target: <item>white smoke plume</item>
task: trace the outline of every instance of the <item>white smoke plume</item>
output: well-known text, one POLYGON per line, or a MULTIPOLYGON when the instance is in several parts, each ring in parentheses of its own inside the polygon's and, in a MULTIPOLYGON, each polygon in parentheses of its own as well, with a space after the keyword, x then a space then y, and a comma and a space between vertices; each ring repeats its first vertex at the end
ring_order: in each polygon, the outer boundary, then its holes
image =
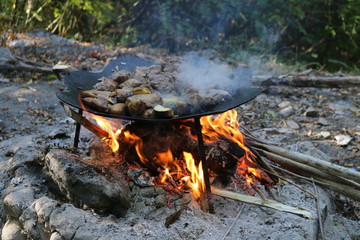
POLYGON ((199 91, 209 89, 219 89, 227 91, 231 94, 235 92, 240 88, 245 87, 251 87, 251 81, 252 77, 251 70, 247 67, 231 67, 230 65, 223 63, 216 59, 212 60, 195 52, 192 52, 182 57, 182 61, 178 69, 177 80, 190 85, 199 91))

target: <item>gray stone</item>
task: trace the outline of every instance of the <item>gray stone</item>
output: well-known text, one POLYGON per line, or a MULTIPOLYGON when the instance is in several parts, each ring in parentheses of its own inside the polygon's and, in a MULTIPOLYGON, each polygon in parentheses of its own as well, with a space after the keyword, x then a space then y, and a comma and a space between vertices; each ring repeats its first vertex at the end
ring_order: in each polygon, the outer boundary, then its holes
POLYGON ((311 107, 309 107, 304 113, 305 116, 308 117, 318 117, 319 115, 318 109, 317 111, 315 108, 311 107))
POLYGON ((54 234, 53 232, 50 238, 50 240, 64 240, 58 232, 54 232, 54 234))
POLYGON ((278 107, 282 109, 290 106, 291 104, 291 102, 289 101, 283 101, 279 103, 278 106, 278 107))
POLYGON ((155 204, 156 208, 159 208, 167 205, 167 201, 165 195, 161 194, 162 195, 157 195, 159 196, 155 197, 155 204))
POLYGON ((4 202, 4 211, 7 216, 10 216, 14 218, 19 218, 22 213, 22 211, 32 204, 34 200, 34 191, 30 188, 24 188, 10 193, 5 197, 4 202))
POLYGON ((294 113, 294 109, 290 106, 287 107, 280 110, 280 114, 284 116, 284 117, 288 117, 290 116, 294 113))
POLYGON ((3 130, 5 128, 5 124, 3 120, 0 120, 0 130, 3 130))
POLYGON ((14 220, 8 220, 5 224, 2 230, 1 237, 2 240, 24 240, 26 239, 24 235, 22 234, 22 230, 20 226, 18 221, 14 220))
POLYGON ((293 120, 287 120, 286 123, 289 128, 296 130, 300 129, 300 125, 293 120))
POLYGON ((78 157, 63 150, 53 150, 48 153, 45 160, 46 168, 49 176, 55 183, 60 192, 68 198, 73 203, 79 206, 85 205, 96 210, 96 211, 110 213, 116 216, 124 216, 130 204, 130 196, 128 184, 124 180, 118 179, 108 179, 97 172, 91 167, 79 161, 78 157))
POLYGON ((321 118, 318 120, 318 124, 324 126, 328 126, 329 124, 327 120, 323 118, 321 118))

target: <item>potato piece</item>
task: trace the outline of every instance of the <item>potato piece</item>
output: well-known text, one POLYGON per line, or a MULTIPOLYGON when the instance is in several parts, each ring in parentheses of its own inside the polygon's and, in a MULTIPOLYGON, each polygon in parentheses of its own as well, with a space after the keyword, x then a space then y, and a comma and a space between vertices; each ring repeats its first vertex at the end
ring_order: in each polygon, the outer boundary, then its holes
POLYGON ((135 102, 140 101, 144 103, 146 108, 152 108, 156 106, 157 105, 162 103, 162 98, 157 94, 141 94, 139 95, 135 95, 127 98, 126 103, 127 105, 131 103, 131 102, 135 102))
POLYGON ((135 100, 133 101, 129 101, 126 105, 129 112, 131 116, 141 116, 144 112, 146 109, 146 105, 143 101, 139 100, 135 100))
POLYGON ((151 94, 151 92, 149 88, 145 87, 137 87, 138 88, 134 88, 132 91, 134 95, 147 94, 151 94))
POLYGON ((125 114, 126 106, 124 103, 119 103, 112 105, 110 108, 110 113, 112 114, 121 115, 125 114))
POLYGON ((158 105, 154 107, 154 111, 156 116, 159 118, 170 118, 174 117, 174 114, 172 109, 170 108, 166 108, 160 105, 158 105))

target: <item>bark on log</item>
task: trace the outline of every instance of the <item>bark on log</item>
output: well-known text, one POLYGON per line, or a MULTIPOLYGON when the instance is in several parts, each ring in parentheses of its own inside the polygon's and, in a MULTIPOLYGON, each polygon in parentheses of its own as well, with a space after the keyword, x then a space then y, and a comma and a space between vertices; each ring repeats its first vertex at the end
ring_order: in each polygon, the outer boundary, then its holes
POLYGON ((305 87, 328 88, 341 88, 360 87, 360 76, 330 76, 326 77, 322 76, 287 76, 283 77, 269 76, 262 76, 258 75, 253 77, 253 82, 255 85, 266 86, 282 86, 305 87))
POLYGON ((319 183, 328 188, 339 193, 349 197, 357 201, 360 201, 360 191, 354 188, 358 186, 358 184, 352 181, 328 174, 310 166, 305 165, 291 160, 275 154, 259 149, 258 150, 271 160, 287 168, 297 172, 304 176, 310 177, 315 179, 319 183))
POLYGON ((315 168, 324 170, 325 171, 336 176, 340 176, 345 178, 350 179, 360 184, 360 172, 354 171, 344 167, 334 164, 325 161, 308 155, 296 152, 286 149, 275 146, 273 146, 262 144, 254 143, 257 145, 271 152, 276 154, 301 163, 312 166, 315 168))

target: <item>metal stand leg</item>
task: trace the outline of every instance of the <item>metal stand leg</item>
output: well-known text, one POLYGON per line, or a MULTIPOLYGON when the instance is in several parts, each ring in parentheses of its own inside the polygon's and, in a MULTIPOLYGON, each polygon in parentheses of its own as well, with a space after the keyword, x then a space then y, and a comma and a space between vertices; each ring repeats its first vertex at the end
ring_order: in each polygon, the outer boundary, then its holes
MULTIPOLYGON (((80 136, 81 124, 77 123, 76 124, 75 134, 73 147, 76 148, 78 148, 79 138, 80 136)), ((78 113, 82 116, 83 110, 80 109, 78 113)))
POLYGON ((209 175, 205 152, 203 139, 202 134, 202 127, 200 121, 200 117, 196 117, 195 119, 194 117, 195 124, 195 128, 198 140, 198 144, 200 159, 202 163, 202 166, 204 174, 205 192, 205 200, 207 203, 208 209, 210 213, 215 213, 214 208, 212 203, 211 200, 212 195, 211 194, 211 189, 209 175))

